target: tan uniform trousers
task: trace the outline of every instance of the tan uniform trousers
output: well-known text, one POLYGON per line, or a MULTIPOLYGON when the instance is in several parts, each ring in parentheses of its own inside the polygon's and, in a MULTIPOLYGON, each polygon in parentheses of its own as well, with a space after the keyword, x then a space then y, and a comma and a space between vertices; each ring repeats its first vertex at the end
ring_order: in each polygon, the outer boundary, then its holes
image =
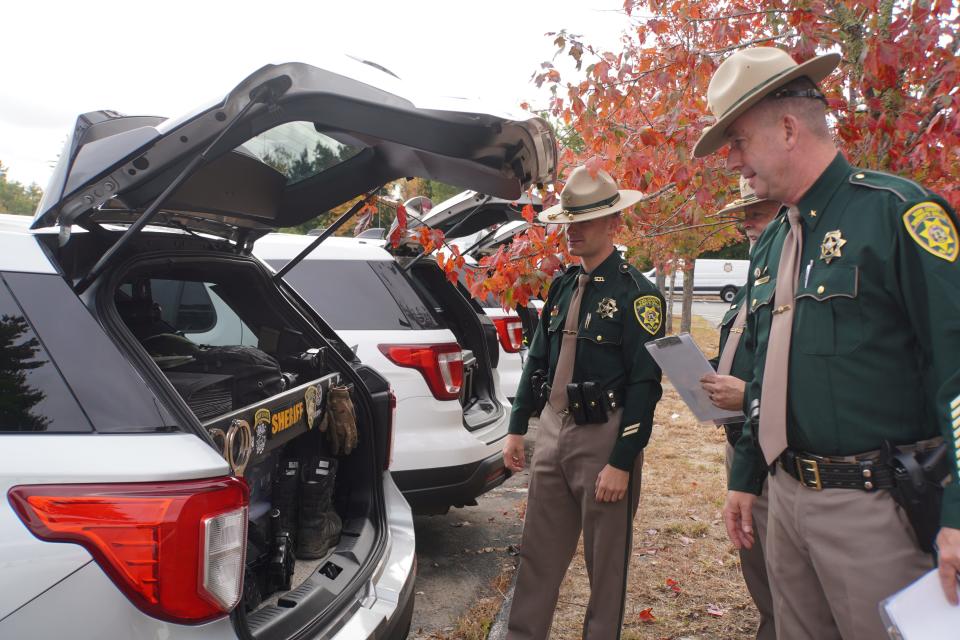
POLYGON ((569 415, 560 416, 548 405, 541 415, 534 451, 518 572, 507 632, 507 640, 545 640, 549 638, 560 586, 574 554, 582 529, 585 561, 591 588, 582 637, 589 640, 611 640, 619 638, 625 606, 625 586, 632 542, 632 524, 639 500, 641 481, 642 453, 636 459, 626 499, 613 503, 598 503, 595 498, 597 476, 606 464, 614 443, 619 436, 621 411, 615 412, 605 424, 576 425, 569 415))
MULTIPOLYGON (((761 494, 754 503, 752 514, 755 530, 757 534, 753 547, 749 549, 740 549, 739 554, 744 581, 759 613, 760 620, 756 636, 757 640, 776 640, 773 606, 773 599, 767 573, 764 550, 766 544, 768 508, 768 483, 765 482, 761 494)), ((726 447, 726 470, 729 477, 734 451, 728 443, 726 447)))
POLYGON ((818 491, 805 487, 779 467, 768 480, 770 495, 767 538, 767 566, 774 589, 774 607, 777 637, 781 640, 880 640, 888 638, 878 612, 879 602, 912 582, 934 567, 933 558, 919 549, 913 531, 902 510, 887 491, 867 492, 854 489, 829 489, 818 491))

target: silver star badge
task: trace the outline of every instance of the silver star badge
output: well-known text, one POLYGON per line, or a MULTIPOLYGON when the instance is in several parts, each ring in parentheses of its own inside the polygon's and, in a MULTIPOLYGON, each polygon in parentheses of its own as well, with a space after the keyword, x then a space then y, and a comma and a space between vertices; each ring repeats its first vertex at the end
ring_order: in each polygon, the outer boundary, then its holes
POLYGON ((842 257, 841 249, 848 241, 842 238, 841 230, 835 230, 826 233, 822 242, 821 247, 820 259, 824 260, 828 265, 835 258, 842 257))
POLYGON ((597 313, 602 317, 600 318, 612 319, 618 310, 615 300, 610 298, 604 298, 598 303, 597 313))

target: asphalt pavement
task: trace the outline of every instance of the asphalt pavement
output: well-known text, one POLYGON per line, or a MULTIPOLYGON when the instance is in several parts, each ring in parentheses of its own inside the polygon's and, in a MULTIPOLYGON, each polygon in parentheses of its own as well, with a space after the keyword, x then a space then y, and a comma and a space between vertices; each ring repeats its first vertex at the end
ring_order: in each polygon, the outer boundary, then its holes
MULTIPOLYGON (((730 308, 729 304, 723 302, 719 300, 713 301, 698 301, 696 299, 693 303, 693 314, 698 315, 702 317, 713 325, 718 325, 726 312, 730 308)), ((673 306, 674 310, 674 314, 679 315, 682 310, 681 303, 675 301, 673 306)))

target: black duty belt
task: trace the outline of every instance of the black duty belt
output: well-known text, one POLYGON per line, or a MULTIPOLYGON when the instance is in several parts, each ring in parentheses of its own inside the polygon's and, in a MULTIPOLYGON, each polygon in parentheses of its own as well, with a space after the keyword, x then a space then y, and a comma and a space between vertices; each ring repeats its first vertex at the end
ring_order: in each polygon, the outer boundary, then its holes
POLYGON ((787 449, 779 458, 781 468, 808 488, 816 490, 835 488, 857 489, 869 492, 885 489, 891 489, 895 487, 893 471, 889 465, 879 462, 873 454, 857 456, 851 461, 840 461, 791 449, 787 449))
MULTIPOLYGON (((609 412, 612 412, 621 407, 623 403, 624 392, 621 388, 614 390, 608 390, 601 392, 601 394, 599 402, 602 402, 604 409, 609 412)), ((561 415, 565 415, 571 412, 571 407, 569 407, 558 413, 561 415)))

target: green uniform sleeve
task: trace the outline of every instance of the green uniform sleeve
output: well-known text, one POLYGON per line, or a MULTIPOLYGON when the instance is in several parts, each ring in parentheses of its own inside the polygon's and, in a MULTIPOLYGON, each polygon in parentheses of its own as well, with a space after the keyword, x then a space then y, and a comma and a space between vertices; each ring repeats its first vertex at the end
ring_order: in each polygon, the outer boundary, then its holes
POLYGON ((906 312, 913 327, 921 360, 929 371, 928 392, 936 413, 937 424, 950 449, 952 482, 946 486, 941 515, 941 526, 960 529, 960 414, 960 276, 959 243, 957 229, 957 215, 943 202, 933 199, 906 207, 900 218, 897 253, 898 275, 906 312))
POLYGON ((645 347, 647 342, 664 336, 664 324, 663 320, 665 307, 663 296, 659 293, 646 294, 641 291, 631 299, 628 313, 624 313, 622 340, 625 374, 624 405, 619 436, 609 458, 609 465, 622 470, 632 470, 636 457, 648 442, 651 434, 655 407, 662 394, 661 371, 645 347))
MULTIPOLYGON (((734 455, 728 480, 728 489, 760 495, 767 471, 764 460, 753 433, 753 427, 749 419, 749 407, 754 397, 759 398, 760 386, 758 380, 762 380, 763 361, 765 357, 765 345, 760 345, 758 340, 757 313, 749 313, 741 339, 745 349, 754 355, 752 379, 747 381, 745 389, 743 412, 748 418, 743 424, 741 435, 734 446, 734 455)), ((753 284, 748 280, 746 300, 750 300, 750 290, 753 284)), ((751 262, 751 271, 755 265, 751 262)))
MULTIPOLYGON (((547 319, 542 316, 528 350, 516 395, 512 407, 508 430, 509 434, 523 435, 527 433, 529 421, 533 414, 536 405, 531 381, 531 375, 538 370, 548 371, 549 361, 549 340, 546 331, 547 319)), ((544 312, 553 307, 554 296, 563 275, 562 271, 551 283, 543 309, 544 312)))
POLYGON ((512 408, 508 430, 510 434, 524 435, 527 431, 529 421, 534 412, 535 402, 531 381, 531 375, 538 370, 546 370, 548 361, 548 344, 545 332, 545 323, 542 319, 535 332, 534 337, 528 351, 512 408))

